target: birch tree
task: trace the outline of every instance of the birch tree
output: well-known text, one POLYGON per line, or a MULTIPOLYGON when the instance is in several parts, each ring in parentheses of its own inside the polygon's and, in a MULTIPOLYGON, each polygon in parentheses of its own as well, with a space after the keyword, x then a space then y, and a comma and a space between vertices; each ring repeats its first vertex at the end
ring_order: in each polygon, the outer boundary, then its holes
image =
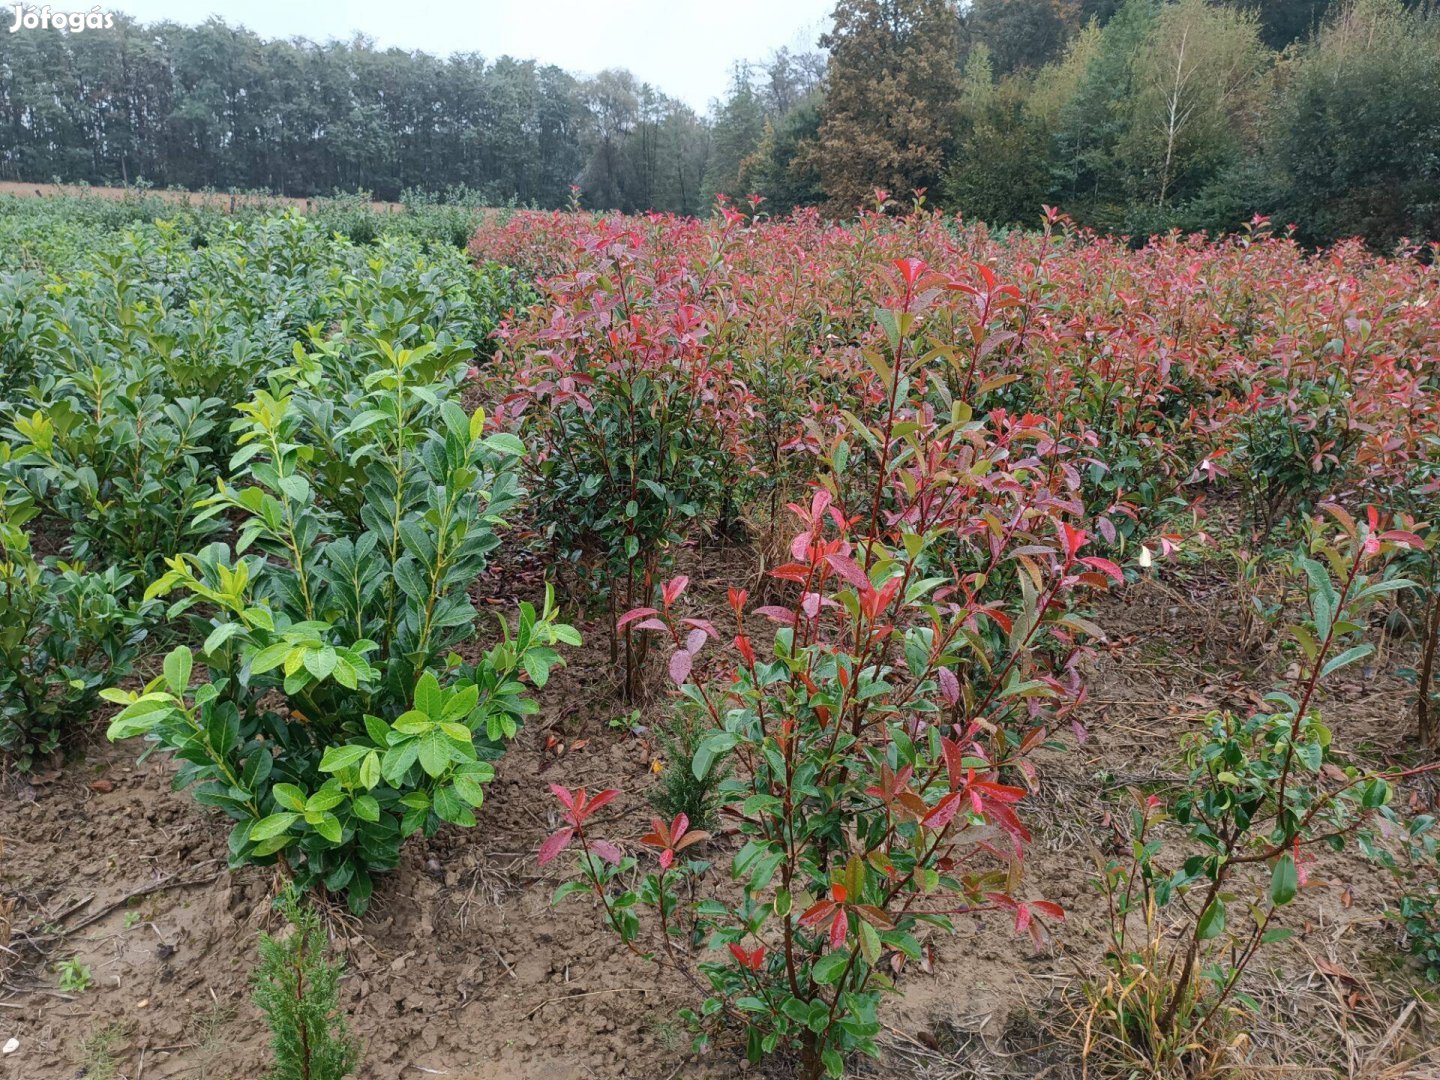
POLYGON ((1248 135, 1254 131, 1270 55, 1261 42, 1258 18, 1250 11, 1214 5, 1204 0, 1180 0, 1163 6, 1137 63, 1136 90, 1129 133, 1123 152, 1139 190, 1135 193, 1163 207, 1194 191, 1244 148, 1248 135))

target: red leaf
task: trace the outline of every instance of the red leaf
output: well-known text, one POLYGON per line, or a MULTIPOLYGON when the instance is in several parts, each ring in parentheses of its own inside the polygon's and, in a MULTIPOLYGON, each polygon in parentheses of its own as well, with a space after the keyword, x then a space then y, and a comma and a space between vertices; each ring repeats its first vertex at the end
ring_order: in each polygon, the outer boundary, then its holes
POLYGON ((755 608, 755 614, 763 616, 786 625, 793 625, 795 621, 795 616, 793 611, 787 608, 772 605, 755 608))
POLYGON ((770 572, 770 576, 782 580, 803 584, 809 580, 811 573, 811 569, 808 565, 800 563, 790 563, 778 567, 770 572))
POLYGON ((1060 526, 1064 550, 1068 559, 1073 559, 1078 551, 1084 544, 1087 538, 1084 530, 1076 529, 1067 522, 1061 521, 1060 526))
POLYGON ((573 828, 565 827, 548 837, 539 849, 538 859, 539 865, 544 865, 560 854, 569 844, 573 836, 573 828))
POLYGON ((735 637, 734 644, 741 654, 747 665, 753 666, 755 662, 755 654, 748 637, 742 634, 735 637))
POLYGON ((942 829, 954 819, 964 799, 964 792, 952 792, 945 796, 925 818, 922 823, 925 827, 933 829, 942 829))
POLYGON ((1412 532, 1397 530, 1393 530, 1380 534, 1380 540, 1410 547, 1419 550, 1423 550, 1424 542, 1421 537, 1412 532))
POLYGON ((959 788, 964 777, 963 758, 963 752, 957 741, 943 737, 941 741, 942 752, 946 763, 950 787, 952 792, 959 788))
POLYGON ((688 576, 680 575, 665 584, 662 589, 662 596, 665 606, 669 607, 684 591, 688 584, 688 576))
POLYGON ((848 929, 848 920, 844 910, 837 910, 831 923, 829 935, 829 941, 832 949, 839 949, 844 946, 848 929))
POLYGON ((630 623, 638 619, 656 615, 658 614, 658 610, 652 607, 638 607, 628 611, 618 619, 616 626, 617 630, 622 629, 630 623))
POLYGON ((1031 912, 1028 906, 1024 904, 1019 904, 1016 910, 1016 919, 1015 930, 1017 933, 1024 932, 1030 924, 1031 918, 1031 912))
POLYGON ((859 565, 847 555, 837 553, 833 553, 825 556, 825 561, 846 581, 858 589, 866 590, 871 587, 870 580, 859 565))
POLYGON ((574 795, 567 789, 557 784, 550 783, 550 789, 566 808, 573 810, 575 804, 574 795))
POLYGON ((584 816, 587 817, 594 813, 594 812, 614 799, 619 793, 618 789, 606 789, 597 794, 584 808, 584 816))
POLYGON ((1095 556, 1083 557, 1080 562, 1104 573, 1120 584, 1124 584, 1124 575, 1119 566, 1110 560, 1095 556))
POLYGON ((816 903, 800 916, 799 924, 807 927, 816 925, 826 919, 834 911, 836 906, 832 900, 821 900, 816 903))
POLYGON ((622 853, 618 847, 609 841, 601 840, 589 841, 589 848, 606 861, 614 865, 619 865, 623 857, 622 853))
POLYGON ((730 952, 742 966, 752 971, 759 971, 766 954, 765 946, 759 946, 749 953, 737 944, 731 943, 728 947, 730 952))
POLYGON ((693 665, 693 654, 683 648, 672 654, 669 664, 669 676, 676 685, 682 685, 690 675, 693 665))
POLYGON ((1024 788, 987 781, 977 781, 974 786, 987 798, 1004 803, 1013 803, 1021 801, 1026 793, 1024 788))
POLYGON ((912 257, 894 259, 893 264, 898 270, 907 287, 912 287, 921 274, 929 267, 922 259, 912 257))
POLYGON ((942 697, 948 705, 954 706, 958 703, 960 696, 960 690, 957 677, 950 668, 941 668, 936 671, 942 697))

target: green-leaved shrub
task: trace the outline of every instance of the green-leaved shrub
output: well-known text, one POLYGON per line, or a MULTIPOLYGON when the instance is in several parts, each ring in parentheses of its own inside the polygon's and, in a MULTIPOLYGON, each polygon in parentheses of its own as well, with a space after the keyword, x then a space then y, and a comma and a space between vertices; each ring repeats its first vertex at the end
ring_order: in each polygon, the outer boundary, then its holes
POLYGON ((229 841, 232 864, 285 859, 302 882, 346 892, 352 908, 363 911, 373 887, 372 873, 394 867, 404 837, 449 823, 471 826, 494 760, 535 705, 520 678, 542 687, 559 658, 555 645, 578 642, 578 634, 559 622, 550 596, 540 610, 521 603, 517 627, 471 663, 454 652, 475 637, 476 612, 467 592, 500 542, 497 530, 519 499, 518 464, 524 445, 508 432, 487 434, 483 409, 469 415, 454 401, 471 356, 469 342, 403 317, 404 297, 385 303, 382 279, 372 316, 313 342, 239 410, 231 482, 222 481, 198 518, 233 522, 237 541, 174 557, 148 595, 180 594, 169 613, 198 615, 205 679, 195 680, 192 653, 183 647, 167 657, 164 674, 139 693, 109 692, 124 708, 109 729, 112 739, 146 734, 182 760, 178 782, 197 785, 197 797, 237 819, 229 841))
MULTIPOLYGON (((35 507, 0 476, 0 754, 22 772, 29 772, 37 760, 59 749, 69 728, 86 720, 98 705, 100 689, 129 670, 144 636, 141 606, 125 599, 131 577, 113 568, 102 573, 89 572, 82 564, 35 557, 26 527, 35 515, 35 507)), ((0 447, 0 463, 9 449, 0 447)))

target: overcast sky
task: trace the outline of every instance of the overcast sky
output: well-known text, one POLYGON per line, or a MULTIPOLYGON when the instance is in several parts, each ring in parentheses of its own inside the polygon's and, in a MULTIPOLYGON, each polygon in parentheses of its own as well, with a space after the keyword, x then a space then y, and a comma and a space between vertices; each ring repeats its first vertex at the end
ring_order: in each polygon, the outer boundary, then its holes
POLYGON ((828 25, 834 0, 433 0, 417 3, 368 0, 263 0, 224 4, 211 0, 111 0, 101 6, 147 22, 167 19, 194 25, 215 13, 267 37, 302 36, 313 40, 348 39, 358 30, 381 46, 421 50, 441 55, 470 50, 491 58, 506 54, 554 64, 576 73, 591 74, 608 67, 621 67, 702 112, 727 89, 732 65, 740 59, 761 60, 776 48, 811 49, 828 25))

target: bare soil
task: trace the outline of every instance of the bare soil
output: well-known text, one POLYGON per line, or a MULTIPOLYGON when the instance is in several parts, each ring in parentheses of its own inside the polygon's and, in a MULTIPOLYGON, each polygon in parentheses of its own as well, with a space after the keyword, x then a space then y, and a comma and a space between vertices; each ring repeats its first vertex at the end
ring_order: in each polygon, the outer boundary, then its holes
MULTIPOLYGON (((475 827, 412 843, 362 920, 329 910, 333 941, 350 966, 342 988, 353 1027, 365 1044, 363 1080, 444 1076, 462 1080, 665 1080, 760 1075, 731 1044, 695 1058, 674 1012, 695 1000, 685 980, 620 951, 586 902, 549 903, 568 866, 537 867, 533 853, 558 820, 546 782, 621 788, 605 835, 636 838, 645 830, 655 754, 645 741, 606 726, 619 713, 600 621, 581 622, 587 643, 539 695, 543 706, 505 758, 475 827)), ((0 895, 17 901, 0 996, 0 1040, 19 1039, 18 1049, 0 1059, 3 1080, 64 1078, 252 1080, 265 1074, 267 1035, 248 995, 258 930, 277 926, 269 905, 278 883, 266 869, 223 870, 225 823, 170 787, 171 765, 95 739, 60 771, 0 796, 0 895), (59 992, 53 964, 71 955, 90 967, 94 983, 82 992, 59 992)), ((1025 872, 1030 896, 1057 900, 1069 911, 1051 950, 1038 954, 1001 919, 963 925, 954 938, 932 937, 926 963, 906 967, 886 1011, 885 1056, 855 1069, 873 1077, 1079 1077, 1081 1036, 1073 1020, 1075 972, 1094 969, 1104 946, 1104 905, 1090 881, 1110 814, 1125 812, 1128 785, 1157 791, 1178 781, 1177 740, 1213 708, 1251 709, 1285 662, 1272 653, 1233 654, 1234 586, 1204 566, 1131 587, 1096 612, 1112 642, 1092 662, 1086 741, 1041 760, 1042 786, 1028 810, 1036 837, 1025 872)), ((1305 889, 1288 922, 1300 932, 1252 971, 1247 988, 1263 1006, 1240 1047, 1255 1072, 1293 1077, 1440 1077, 1440 1025, 1383 912, 1401 889, 1370 864, 1345 854, 1326 864, 1324 883, 1305 889)), ((1392 645, 1377 670, 1334 687, 1324 706, 1340 741, 1381 762, 1405 751, 1411 722, 1404 685, 1387 672, 1407 661, 1403 643, 1392 645)), ((725 586, 749 573, 747 552, 691 554, 693 589, 719 607, 725 586)), ((530 565, 499 570, 477 594, 481 606, 502 610, 539 575, 530 565)), ((1422 810, 1432 796, 1417 786, 1403 797, 1422 810)), ((764 1075, 786 1076, 783 1062, 764 1075)))

